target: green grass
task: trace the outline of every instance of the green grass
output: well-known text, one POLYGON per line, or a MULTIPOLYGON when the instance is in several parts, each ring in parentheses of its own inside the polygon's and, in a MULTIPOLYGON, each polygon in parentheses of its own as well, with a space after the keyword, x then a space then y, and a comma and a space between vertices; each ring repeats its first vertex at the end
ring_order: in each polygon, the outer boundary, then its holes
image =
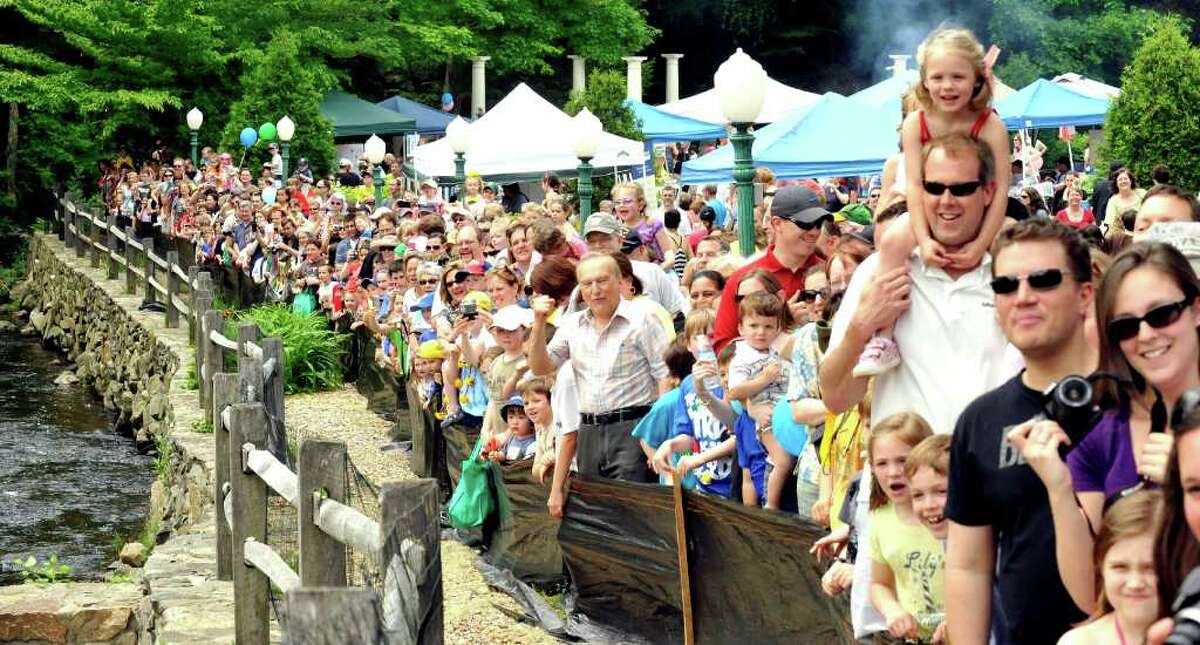
POLYGON ((0 304, 9 301, 9 295, 13 287, 24 278, 27 272, 27 258, 30 240, 26 239, 15 253, 12 264, 8 266, 0 266, 0 304))
POLYGON ((198 376, 194 359, 190 361, 183 386, 185 390, 194 391, 199 390, 198 376))
POLYGON ((163 432, 153 435, 156 451, 156 455, 153 466, 157 479, 162 482, 165 486, 169 486, 170 482, 171 468, 171 460, 174 449, 173 445, 169 438, 163 432))
POLYGON ((292 393, 325 391, 339 388, 343 383, 342 357, 346 351, 346 337, 329 329, 327 320, 320 314, 301 315, 293 312, 288 305, 265 304, 243 311, 226 323, 226 336, 237 338, 237 325, 242 322, 254 322, 259 328, 261 337, 280 337, 284 348, 284 360, 285 392, 292 393))
POLYGON ((193 422, 191 429, 194 433, 211 434, 215 431, 212 423, 202 418, 200 418, 193 422))

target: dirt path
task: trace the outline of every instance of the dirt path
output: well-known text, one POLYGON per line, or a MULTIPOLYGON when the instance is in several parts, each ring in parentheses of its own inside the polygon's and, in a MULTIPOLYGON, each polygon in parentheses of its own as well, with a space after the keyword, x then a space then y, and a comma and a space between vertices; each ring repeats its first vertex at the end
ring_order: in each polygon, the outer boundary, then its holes
MULTIPOLYGON (((350 384, 339 391, 287 396, 285 416, 289 439, 298 442, 307 437, 345 442, 351 460, 373 483, 414 478, 406 456, 395 452, 381 452, 378 447, 386 442, 390 423, 367 410, 366 399, 357 393, 350 384)), ((481 643, 516 644, 558 643, 559 641, 537 627, 516 621, 497 607, 518 614, 522 613, 515 602, 505 594, 491 590, 474 566, 478 554, 456 541, 442 541, 442 552, 445 642, 452 645, 477 645, 481 643)))

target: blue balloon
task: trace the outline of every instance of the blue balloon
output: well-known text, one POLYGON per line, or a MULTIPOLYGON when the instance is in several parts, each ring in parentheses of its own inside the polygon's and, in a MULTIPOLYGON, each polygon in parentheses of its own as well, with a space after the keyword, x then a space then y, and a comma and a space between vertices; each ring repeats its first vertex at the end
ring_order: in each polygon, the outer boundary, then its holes
POLYGON ((773 411, 772 420, 772 432, 781 446, 791 454, 798 457, 803 452, 808 440, 808 430, 806 425, 796 423, 793 418, 790 402, 784 399, 777 403, 773 411))
POLYGON ((258 135, 254 128, 250 127, 246 127, 241 132, 239 137, 241 144, 245 147, 250 147, 254 145, 258 139, 258 135))

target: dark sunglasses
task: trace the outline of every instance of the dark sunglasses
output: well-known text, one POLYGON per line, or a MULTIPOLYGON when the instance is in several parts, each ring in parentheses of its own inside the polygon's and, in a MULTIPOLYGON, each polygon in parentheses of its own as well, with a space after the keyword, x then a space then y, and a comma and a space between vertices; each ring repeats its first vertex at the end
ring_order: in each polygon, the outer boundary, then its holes
POLYGON ((788 222, 789 220, 803 231, 809 232, 820 227, 827 219, 832 219, 832 217, 822 217, 813 222, 801 222, 788 218, 788 222))
POLYGON ((1141 322, 1145 322, 1154 329, 1161 329, 1178 321, 1184 310, 1194 302, 1195 296, 1189 296, 1178 302, 1162 305, 1150 310, 1140 317, 1127 316, 1115 319, 1108 323, 1108 333, 1111 339, 1119 342, 1134 338, 1139 333, 1141 322))
MULTIPOLYGON (((1047 269, 1028 274, 1024 278, 1032 289, 1040 291, 1045 291, 1053 289, 1060 285, 1063 280, 1063 274, 1061 270, 1055 269, 1047 269)), ((998 276, 993 279, 990 284, 995 295, 1007 295, 1016 292, 1019 287, 1022 276, 998 276)))
POLYGON ((810 290, 806 289, 801 291, 800 296, 801 301, 810 303, 815 301, 819 298, 825 297, 826 293, 822 290, 810 290))
POLYGON ((974 194, 983 183, 980 181, 973 181, 954 184, 947 184, 936 182, 927 182, 923 182, 924 189, 928 194, 939 196, 944 194, 948 189, 952 196, 959 197, 965 197, 974 194))
POLYGON ((434 279, 428 279, 426 280, 419 280, 418 283, 422 285, 437 285, 440 280, 434 279))

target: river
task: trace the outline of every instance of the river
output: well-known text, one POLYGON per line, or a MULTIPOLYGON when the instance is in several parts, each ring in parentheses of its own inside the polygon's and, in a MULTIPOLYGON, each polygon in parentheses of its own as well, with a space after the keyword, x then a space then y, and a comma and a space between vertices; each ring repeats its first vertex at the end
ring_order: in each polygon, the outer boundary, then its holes
POLYGON ((149 489, 154 479, 151 458, 137 454, 133 440, 113 431, 113 416, 105 411, 101 403, 77 384, 58 386, 53 380, 67 367, 58 354, 42 347, 39 340, 0 330, 0 563, 0 585, 21 580, 10 561, 33 554, 42 560, 56 553, 60 562, 69 566, 74 579, 94 579, 104 574, 106 565, 114 559, 114 540, 122 538, 137 539, 149 508, 149 489))

